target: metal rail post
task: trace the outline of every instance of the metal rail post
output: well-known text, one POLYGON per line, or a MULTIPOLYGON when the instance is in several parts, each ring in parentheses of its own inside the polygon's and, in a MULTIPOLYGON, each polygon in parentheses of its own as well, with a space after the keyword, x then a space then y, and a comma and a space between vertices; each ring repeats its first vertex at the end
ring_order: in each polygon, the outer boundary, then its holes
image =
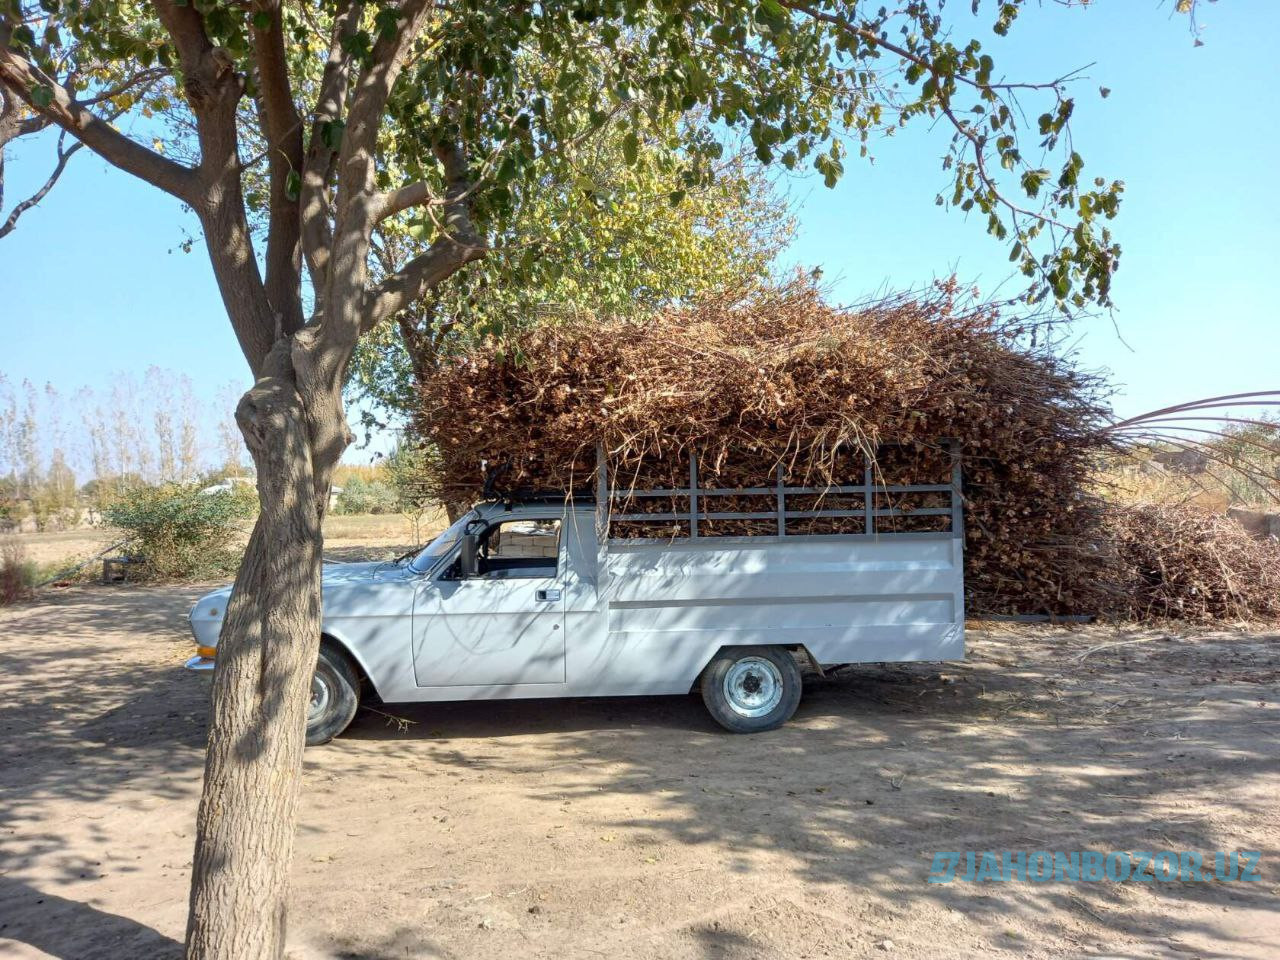
POLYGON ((784 469, 780 460, 776 467, 777 507, 777 535, 783 538, 786 534, 785 501, 784 476, 784 469))
POLYGON ((690 496, 689 500, 690 510, 690 539, 696 539, 698 535, 698 483, 697 454, 696 447, 692 447, 690 454, 690 496))
POLYGON ((951 528, 953 537, 963 538, 963 511, 962 474, 959 441, 952 440, 947 443, 951 458, 951 528))
POLYGON ((864 499, 864 536, 871 537, 875 536, 875 503, 873 481, 873 472, 872 457, 868 455, 864 471, 863 495, 864 499))
POLYGON ((611 508, 607 463, 605 457, 603 442, 598 442, 596 446, 597 465, 596 472, 596 515, 597 537, 599 543, 603 543, 607 537, 608 519, 611 508))

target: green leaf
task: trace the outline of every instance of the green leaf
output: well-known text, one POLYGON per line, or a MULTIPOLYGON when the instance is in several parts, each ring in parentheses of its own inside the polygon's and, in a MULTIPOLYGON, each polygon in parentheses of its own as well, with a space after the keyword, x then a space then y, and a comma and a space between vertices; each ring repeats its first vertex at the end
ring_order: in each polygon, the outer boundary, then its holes
POLYGON ((785 27, 786 23, 786 11, 778 0, 761 0, 755 11, 755 18, 757 22, 767 25, 776 32, 785 27))
POLYGON ((300 197, 301 179, 299 172, 295 170, 290 170, 286 178, 285 185, 286 195, 290 201, 295 201, 300 197))
POLYGON ((267 11, 259 10, 254 13, 252 19, 253 24, 256 29, 264 32, 270 28, 272 20, 271 14, 267 11))
POLYGON ((639 150, 639 140, 637 135, 633 129, 624 136, 622 147, 624 160, 628 166, 633 166, 637 163, 639 150))
POLYGON ((341 47, 354 58, 364 63, 368 63, 371 58, 372 48, 371 37, 367 31, 358 31, 342 38, 341 47))
POLYGON ((47 108, 52 101, 53 96, 53 92, 52 88, 46 85, 33 85, 29 92, 30 98, 32 102, 37 108, 42 109, 47 108))
POLYGON ((346 123, 340 119, 323 123, 320 130, 321 139, 327 148, 336 152, 340 147, 346 123))
POLYGON ((374 22, 380 38, 389 39, 395 37, 402 14, 398 9, 382 9, 375 15, 374 22))

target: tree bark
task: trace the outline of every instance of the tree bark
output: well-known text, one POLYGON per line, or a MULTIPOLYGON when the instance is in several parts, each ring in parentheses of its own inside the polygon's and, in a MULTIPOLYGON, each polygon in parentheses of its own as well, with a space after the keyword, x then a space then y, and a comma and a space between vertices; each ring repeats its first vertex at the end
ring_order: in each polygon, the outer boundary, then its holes
POLYGON ((337 456, 316 457, 311 424, 317 419, 330 420, 335 410, 307 411, 307 398, 325 396, 300 387, 291 356, 293 338, 285 338, 269 353, 266 372, 239 402, 236 417, 256 464, 261 509, 234 586, 220 638, 213 693, 203 796, 198 810, 186 952, 190 960, 240 960, 282 957, 285 944, 285 919, 310 683, 318 652, 321 626, 321 525, 328 481, 337 456))

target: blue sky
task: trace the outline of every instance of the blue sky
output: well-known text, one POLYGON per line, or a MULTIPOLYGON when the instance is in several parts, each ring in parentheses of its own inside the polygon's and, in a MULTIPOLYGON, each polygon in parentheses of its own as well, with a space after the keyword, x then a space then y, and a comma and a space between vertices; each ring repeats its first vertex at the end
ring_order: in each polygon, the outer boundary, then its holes
MULTIPOLYGON (((1280 277, 1280 196, 1273 187, 1280 142, 1280 111, 1273 104, 1280 73, 1273 44, 1280 35, 1280 5, 1269 0, 1232 0, 1203 8, 1205 46, 1194 49, 1186 20, 1153 0, 1100 0, 1083 9, 1048 2, 1025 13, 1006 42, 989 34, 987 9, 978 34, 1008 77, 1043 80, 1092 63, 1075 89, 1078 101, 1073 127, 1087 173, 1126 180, 1124 204, 1114 229, 1124 249, 1114 291, 1116 311, 1080 324, 1072 338, 1086 367, 1110 369, 1119 387, 1115 407, 1124 416, 1185 399, 1280 386, 1280 314, 1273 285, 1280 277)), ((83 152, 74 159, 61 184, 0 245, 0 278, 6 301, 0 320, 0 369, 12 380, 51 381, 66 393, 81 386, 100 388, 120 372, 138 375, 150 364, 186 372, 204 395, 248 378, 200 245, 184 254, 178 246, 197 226, 174 202, 83 152)), ((986 235, 982 225, 934 206, 946 133, 920 127, 874 146, 875 164, 847 158, 845 179, 831 192, 818 181, 789 181, 800 227, 789 260, 821 268, 839 299, 854 300, 878 289, 917 286, 953 272, 989 291, 1010 277, 1007 250, 986 235)), ((9 157, 8 203, 25 194, 46 173, 50 145, 26 145, 9 157)))

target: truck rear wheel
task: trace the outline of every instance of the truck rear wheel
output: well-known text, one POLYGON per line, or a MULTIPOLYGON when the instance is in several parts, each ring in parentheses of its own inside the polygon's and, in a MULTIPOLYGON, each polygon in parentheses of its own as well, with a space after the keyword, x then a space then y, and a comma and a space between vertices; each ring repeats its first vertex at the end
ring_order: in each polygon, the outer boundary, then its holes
POLYGON ((306 725, 306 745, 311 746, 326 743, 345 730, 353 718, 359 705, 360 693, 359 679, 355 669, 346 655, 326 644, 322 644, 311 686, 306 725))
POLYGON ((719 652, 703 672, 701 683, 702 698, 713 718, 730 732, 751 733, 774 729, 785 723, 794 713, 801 697, 801 673, 793 655, 784 648, 758 646, 726 649, 719 652))

